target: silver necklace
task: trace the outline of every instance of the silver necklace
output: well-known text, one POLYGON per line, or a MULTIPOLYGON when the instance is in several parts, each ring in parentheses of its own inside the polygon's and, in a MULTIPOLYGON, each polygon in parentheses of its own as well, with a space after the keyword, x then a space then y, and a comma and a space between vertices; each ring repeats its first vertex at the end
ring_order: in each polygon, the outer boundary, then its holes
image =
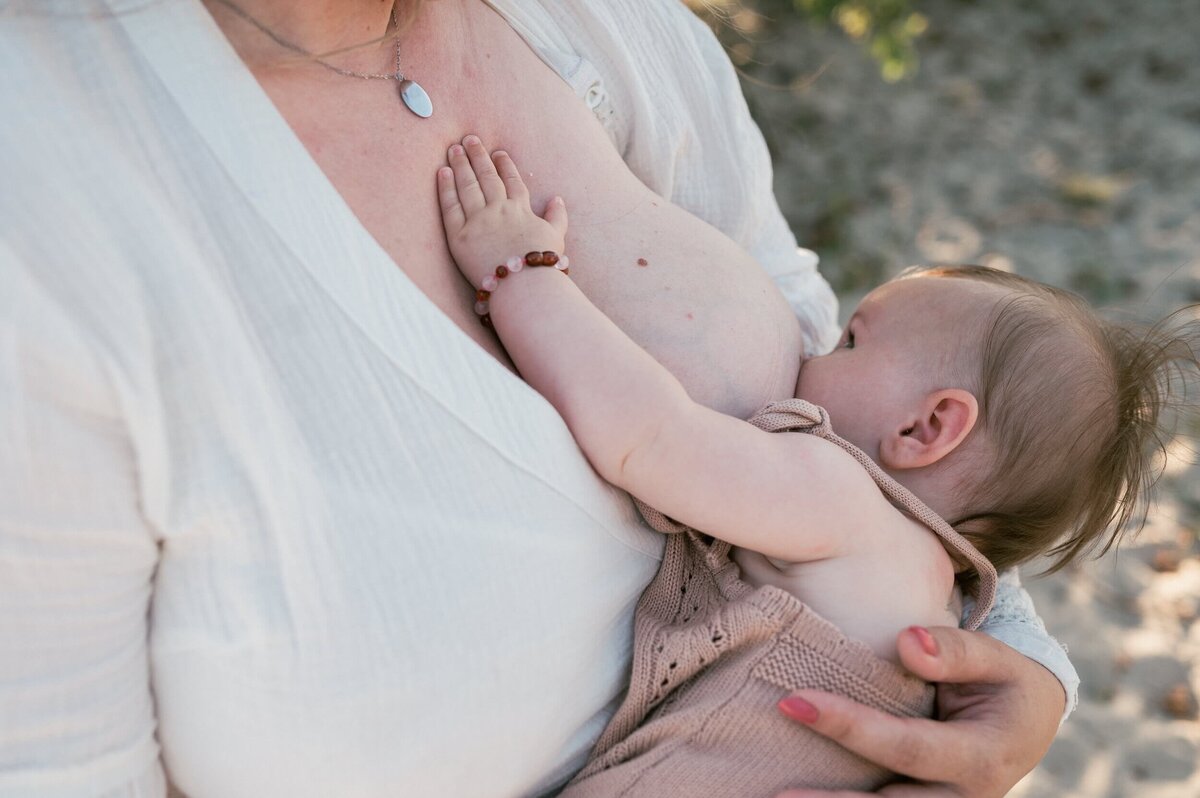
MULTIPOLYGON (((239 17, 259 30, 277 44, 290 51, 305 56, 325 68, 342 76, 371 80, 397 80, 400 99, 411 112, 420 117, 427 118, 431 116, 433 111, 432 101, 427 92, 416 82, 404 76, 401 69, 401 45, 398 37, 396 47, 396 68, 393 74, 365 73, 344 69, 328 63, 300 47, 284 39, 229 0, 216 0, 239 17)), ((398 26, 393 7, 392 22, 398 26)))

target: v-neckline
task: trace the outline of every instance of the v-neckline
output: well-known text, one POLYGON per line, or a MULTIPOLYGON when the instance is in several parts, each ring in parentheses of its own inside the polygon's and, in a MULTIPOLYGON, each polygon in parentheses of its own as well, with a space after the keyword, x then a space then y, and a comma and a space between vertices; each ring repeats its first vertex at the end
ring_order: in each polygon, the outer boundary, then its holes
MULTIPOLYGON (((171 0, 116 15, 136 49, 162 81, 162 86, 257 213, 291 249, 296 260, 355 325, 420 388, 518 468, 566 491, 599 519, 612 512, 604 491, 594 489, 595 474, 569 438, 570 434, 554 407, 462 330, 413 283, 356 216, 220 30, 200 0, 171 0), (247 146, 247 141, 269 142, 271 146, 247 146), (213 81, 220 81, 221 91, 213 91, 213 81)), ((657 543, 645 535, 621 533, 617 536, 642 552, 657 553, 657 543)))
MULTIPOLYGON (((465 332, 423 293, 363 224, 221 31, 201 0, 171 0, 116 14, 137 48, 162 79, 162 84, 250 202, 317 282, 374 341, 398 340, 392 327, 400 323, 406 328, 399 337, 407 341, 424 336, 436 351, 471 365, 492 384, 507 384, 519 393, 533 390, 465 332), (254 139, 271 141, 271 147, 246 148, 245 142, 254 139), (398 304, 389 311, 378 298, 395 295, 398 304), (216 76, 220 76, 221 93, 211 91, 216 76), (328 226, 312 225, 312 219, 327 220, 328 226), (161 24, 159 14, 170 16, 170 24, 161 24)), ((572 52, 531 40, 538 32, 492 0, 480 0, 508 23, 542 61, 579 94, 579 80, 596 81, 594 67, 572 52)), ((382 346, 396 360, 394 347, 382 346)), ((123 0, 109 0, 114 7, 123 0)))
POLYGON ((118 15, 134 44, 162 79, 163 86, 248 200, 321 287, 378 343, 389 338, 399 315, 409 337, 418 329, 425 330, 440 352, 449 348, 481 370, 498 372, 525 385, 465 333, 420 290, 367 229, 319 165, 230 44, 200 0, 181 0, 118 15), (389 310, 379 297, 396 296, 397 305, 389 310), (158 13, 170 14, 171 24, 163 26, 155 18, 158 13), (246 147, 246 141, 268 141, 271 147, 246 147), (212 91, 212 81, 220 81, 221 92, 212 91))

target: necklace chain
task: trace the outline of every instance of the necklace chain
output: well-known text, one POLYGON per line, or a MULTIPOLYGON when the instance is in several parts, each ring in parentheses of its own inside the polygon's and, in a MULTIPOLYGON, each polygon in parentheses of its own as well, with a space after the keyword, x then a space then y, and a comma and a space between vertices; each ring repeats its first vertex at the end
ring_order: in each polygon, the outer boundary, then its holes
MULTIPOLYGON (((325 68, 342 76, 371 80, 391 80, 404 81, 405 77, 401 71, 400 42, 397 38, 396 51, 396 68, 394 73, 390 74, 358 72, 338 67, 327 62, 312 53, 285 39, 229 0, 215 0, 239 17, 259 30, 277 44, 290 51, 306 57, 325 68)), ((392 21, 396 25, 395 9, 393 6, 392 21)))

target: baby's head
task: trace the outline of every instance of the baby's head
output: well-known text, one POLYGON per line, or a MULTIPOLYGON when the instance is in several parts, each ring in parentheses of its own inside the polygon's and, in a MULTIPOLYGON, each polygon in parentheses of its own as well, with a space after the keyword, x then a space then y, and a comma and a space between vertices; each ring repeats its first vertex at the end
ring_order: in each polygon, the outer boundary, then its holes
POLYGON ((1144 520, 1145 496, 1154 479, 1153 457, 1163 449, 1159 421, 1176 362, 1197 362, 1185 340, 1161 327, 1137 332, 1102 320, 1079 296, 1016 275, 982 267, 937 267, 911 270, 869 294, 856 309, 836 350, 802 364, 795 396, 826 407, 836 432, 861 448, 947 520, 1001 570, 1046 553, 1054 555, 1051 572, 1098 546, 1102 552, 1111 547, 1131 520, 1144 520))

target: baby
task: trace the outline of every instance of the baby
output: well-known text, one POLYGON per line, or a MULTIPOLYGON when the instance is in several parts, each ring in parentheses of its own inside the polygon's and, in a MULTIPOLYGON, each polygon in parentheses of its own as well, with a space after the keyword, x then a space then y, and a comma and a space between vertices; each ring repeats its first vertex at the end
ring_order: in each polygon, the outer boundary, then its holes
POLYGON ((572 282, 563 249, 568 220, 564 203, 556 197, 538 217, 513 159, 470 138, 466 148, 455 146, 436 179, 449 248, 465 278, 478 289, 476 311, 497 333, 524 379, 555 405, 598 474, 636 497, 648 523, 671 534, 661 570, 638 604, 630 691, 566 795, 768 795, 793 786, 871 790, 890 774, 766 709, 792 690, 811 688, 838 691, 895 714, 930 715, 933 690, 896 666, 895 634, 907 626, 958 625, 956 583, 969 588, 977 601, 966 627, 975 628, 990 608, 997 571, 1049 552, 1057 569, 1094 547, 1111 547, 1139 505, 1148 472, 1145 451, 1157 432, 1161 379, 1175 352, 1166 335, 1135 335, 1104 323, 1076 296, 1001 271, 956 267, 914 270, 872 291, 855 310, 835 351, 796 365, 795 399, 770 404, 747 423, 694 403, 676 379, 596 309, 572 282))

